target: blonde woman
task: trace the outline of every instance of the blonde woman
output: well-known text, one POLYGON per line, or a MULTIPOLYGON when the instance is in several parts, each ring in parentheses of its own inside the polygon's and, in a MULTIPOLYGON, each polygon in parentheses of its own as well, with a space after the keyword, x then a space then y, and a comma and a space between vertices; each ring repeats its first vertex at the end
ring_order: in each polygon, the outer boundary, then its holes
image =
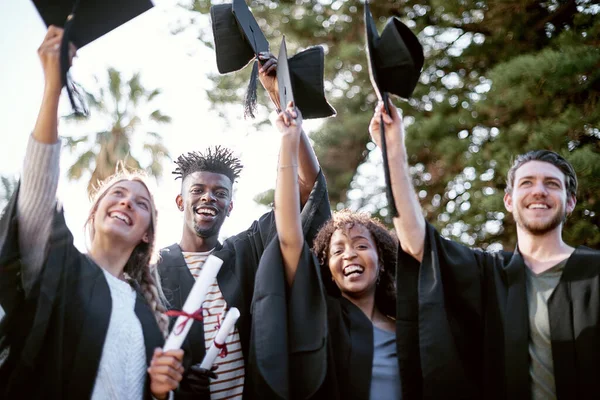
MULTIPOLYGON (((0 324, 0 398, 127 399, 166 398, 181 379, 183 350, 162 353, 161 349, 168 327, 159 281, 150 267, 155 253, 156 211, 154 200, 141 175, 122 172, 108 179, 96 193, 86 225, 89 236, 89 253, 83 254, 76 249, 55 196, 58 183, 60 147, 57 130, 57 113, 62 84, 60 76, 59 50, 63 29, 51 26, 38 52, 45 75, 44 95, 37 122, 28 144, 20 184, 0 223, 0 303, 5 313, 0 324)), ((70 56, 76 54, 73 46, 70 56)))

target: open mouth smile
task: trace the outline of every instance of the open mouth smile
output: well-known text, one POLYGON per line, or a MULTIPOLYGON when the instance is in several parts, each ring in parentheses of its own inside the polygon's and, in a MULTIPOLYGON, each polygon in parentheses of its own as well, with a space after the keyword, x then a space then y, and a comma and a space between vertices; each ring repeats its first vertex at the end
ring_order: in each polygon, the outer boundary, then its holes
POLYGON ((126 214, 119 211, 113 211, 108 214, 110 218, 119 220, 125 223, 126 225, 131 226, 132 224, 131 218, 127 215, 126 214))
POLYGON ((194 213, 204 218, 208 218, 212 219, 216 217, 217 216, 219 212, 216 208, 212 207, 205 206, 202 206, 198 207, 194 207, 194 213))
POLYGON ((353 275, 361 275, 364 271, 364 267, 361 266, 356 264, 351 264, 343 268, 343 275, 347 277, 353 275))

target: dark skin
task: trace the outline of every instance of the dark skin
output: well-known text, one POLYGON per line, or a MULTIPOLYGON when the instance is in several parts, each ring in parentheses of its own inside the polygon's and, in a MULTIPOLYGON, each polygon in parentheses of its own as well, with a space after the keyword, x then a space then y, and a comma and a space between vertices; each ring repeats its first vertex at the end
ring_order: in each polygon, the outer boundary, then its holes
MULTIPOLYGON (((298 179, 301 205, 304 205, 307 201, 319 171, 320 167, 317 159, 308 137, 304 131, 302 131, 299 147, 298 158, 298 179)), ((272 53, 264 52, 258 55, 260 64, 259 73, 259 80, 269 95, 277 110, 281 110, 281 105, 279 101, 279 96, 276 72, 277 66, 277 59, 272 53)))
POLYGON ((182 186, 182 193, 176 197, 176 202, 179 209, 184 212, 184 226, 180 246, 183 252, 204 252, 212 249, 218 244, 218 237, 222 224, 233 208, 232 193, 232 182, 228 177, 222 174, 205 171, 197 171, 187 176, 184 180, 182 186))
MULTIPOLYGON (((176 197, 177 206, 184 214, 184 227, 180 244, 182 251, 187 252, 203 252, 211 250, 217 245, 219 232, 224 221, 233 208, 232 193, 233 184, 227 176, 220 174, 201 171, 188 175, 182 184, 182 193, 176 197), (201 217, 194 212, 194 208, 202 204, 206 204, 213 208, 216 214, 214 219, 209 216, 201 217), (229 194, 226 200, 222 194, 222 188, 226 188, 229 194), (207 228, 204 232, 196 228, 207 228), (199 193, 204 193, 202 198, 199 193)), ((300 202, 302 206, 306 203, 318 174, 320 167, 307 135, 302 131, 299 144, 298 163, 298 175, 300 202)), ((272 53, 265 52, 258 55, 260 65, 259 72, 259 79, 275 105, 279 109, 279 96, 276 72, 277 66, 277 60, 272 53)))

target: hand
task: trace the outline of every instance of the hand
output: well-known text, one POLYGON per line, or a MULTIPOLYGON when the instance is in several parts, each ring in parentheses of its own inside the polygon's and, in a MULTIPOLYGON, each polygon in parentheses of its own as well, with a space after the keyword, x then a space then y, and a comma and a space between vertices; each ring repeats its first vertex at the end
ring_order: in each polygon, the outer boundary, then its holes
MULTIPOLYGON (((38 49, 38 54, 44 71, 45 81, 45 87, 46 91, 52 94, 59 95, 62 89, 63 83, 62 84, 60 61, 60 47, 64 31, 62 28, 51 25, 48 29, 47 33, 42 43, 38 49)), ((69 63, 71 63, 73 58, 76 54, 76 47, 71 43, 69 43, 69 63)))
POLYGON ((397 109, 389 99, 390 112, 391 116, 387 114, 384 107, 383 102, 379 102, 376 107, 372 118, 369 125, 369 130, 371 138, 376 145, 380 147, 381 145, 381 135, 380 124, 382 114, 385 127, 386 144, 390 146, 396 145, 403 142, 404 135, 401 116, 397 109))
POLYGON ((259 80, 275 104, 278 109, 280 109, 279 98, 277 75, 276 76, 277 68, 277 59, 271 52, 263 52, 258 54, 259 64, 259 80))
POLYGON ((179 388, 179 392, 184 392, 187 394, 210 394, 210 382, 209 378, 216 379, 217 377, 214 371, 219 367, 215 365, 209 370, 200 367, 196 365, 192 365, 186 372, 179 388))
POLYGON ((164 353, 161 348, 156 348, 154 352, 150 366, 147 370, 150 376, 150 389, 154 397, 160 400, 166 399, 170 391, 174 390, 178 387, 179 383, 182 379, 184 370, 182 365, 182 361, 184 353, 182 349, 170 350, 164 353))
POLYGON ((302 131, 302 116, 300 110, 297 109, 291 100, 288 104, 287 109, 281 112, 274 121, 277 128, 283 135, 297 135, 299 136, 302 131))

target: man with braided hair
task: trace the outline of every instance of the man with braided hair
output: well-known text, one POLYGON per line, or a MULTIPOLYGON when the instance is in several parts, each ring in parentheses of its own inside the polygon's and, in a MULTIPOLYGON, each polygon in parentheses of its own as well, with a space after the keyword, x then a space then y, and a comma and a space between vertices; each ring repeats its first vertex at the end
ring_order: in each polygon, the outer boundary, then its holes
MULTIPOLYGON (((231 150, 218 146, 207 149, 204 153, 192 152, 179 156, 175 163, 177 167, 173 173, 181 180, 181 191, 176 197, 176 205, 184 215, 184 225, 180 242, 163 249, 158 267, 165 293, 171 309, 181 310, 186 299, 208 256, 212 254, 223 260, 223 265, 203 304, 203 322, 195 320, 183 345, 185 352, 184 365, 186 372, 179 388, 175 395, 176 399, 191 398, 197 399, 246 398, 256 398, 247 368, 248 362, 251 318, 250 313, 256 273, 260 259, 266 246, 276 234, 273 210, 264 214, 246 230, 219 244, 218 236, 222 225, 233 209, 233 185, 243 167, 231 150), (222 312, 230 307, 239 308, 241 315, 234 330, 227 339, 227 355, 217 358, 215 374, 194 366, 203 360, 205 352, 215 337, 222 312)), ((307 241, 311 242, 320 226, 331 216, 325 181, 307 136, 303 131, 298 164, 286 167, 298 169, 303 228, 307 241)), ((261 78, 266 89, 274 87, 271 99, 279 99, 276 86, 265 84, 268 72, 262 71, 261 78)))

